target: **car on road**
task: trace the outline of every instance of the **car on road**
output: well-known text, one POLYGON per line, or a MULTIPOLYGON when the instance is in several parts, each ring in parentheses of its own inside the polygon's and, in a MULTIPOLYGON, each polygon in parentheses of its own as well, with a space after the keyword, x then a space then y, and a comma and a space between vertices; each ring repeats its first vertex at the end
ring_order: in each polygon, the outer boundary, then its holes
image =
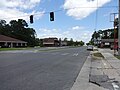
POLYGON ((89 50, 93 51, 93 45, 88 45, 87 48, 87 50, 89 50))

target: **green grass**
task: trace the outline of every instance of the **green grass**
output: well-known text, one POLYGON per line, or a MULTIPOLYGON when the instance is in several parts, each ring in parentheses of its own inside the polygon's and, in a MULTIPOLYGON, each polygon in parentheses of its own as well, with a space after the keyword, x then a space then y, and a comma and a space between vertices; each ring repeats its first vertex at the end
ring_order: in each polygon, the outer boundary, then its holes
POLYGON ((15 50, 20 50, 31 49, 29 48, 0 48, 0 51, 4 51, 15 50))
POLYGON ((101 53, 97 52, 98 53, 93 53, 93 54, 95 57, 99 57, 104 58, 104 57, 101 53))
POLYGON ((118 56, 114 56, 120 60, 120 56, 116 55, 118 56))

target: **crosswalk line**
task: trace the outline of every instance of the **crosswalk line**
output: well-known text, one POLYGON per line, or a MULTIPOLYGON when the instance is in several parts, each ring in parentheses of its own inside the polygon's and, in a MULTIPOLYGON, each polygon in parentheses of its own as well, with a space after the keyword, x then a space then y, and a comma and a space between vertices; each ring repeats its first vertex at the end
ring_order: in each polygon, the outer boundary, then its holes
POLYGON ((74 53, 76 54, 73 54, 73 56, 78 56, 78 53, 74 53))

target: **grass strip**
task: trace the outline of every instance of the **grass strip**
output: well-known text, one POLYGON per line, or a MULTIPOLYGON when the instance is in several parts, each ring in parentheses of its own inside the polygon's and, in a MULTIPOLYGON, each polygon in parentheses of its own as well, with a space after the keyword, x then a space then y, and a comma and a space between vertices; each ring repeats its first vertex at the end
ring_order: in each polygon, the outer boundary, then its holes
POLYGON ((92 54, 96 57, 99 57, 104 58, 104 56, 99 52, 95 53, 92 54))
POLYGON ((0 48, 0 51, 4 51, 15 50, 26 50, 31 48, 0 48))
POLYGON ((116 55, 115 57, 119 59, 120 61, 120 56, 116 55))

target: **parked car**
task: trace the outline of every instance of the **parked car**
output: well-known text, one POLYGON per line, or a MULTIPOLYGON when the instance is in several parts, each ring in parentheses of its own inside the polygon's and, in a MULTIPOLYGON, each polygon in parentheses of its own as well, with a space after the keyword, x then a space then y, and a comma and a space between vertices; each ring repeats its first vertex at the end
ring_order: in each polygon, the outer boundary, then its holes
POLYGON ((93 51, 93 45, 88 45, 87 48, 87 50, 89 50, 93 51))

